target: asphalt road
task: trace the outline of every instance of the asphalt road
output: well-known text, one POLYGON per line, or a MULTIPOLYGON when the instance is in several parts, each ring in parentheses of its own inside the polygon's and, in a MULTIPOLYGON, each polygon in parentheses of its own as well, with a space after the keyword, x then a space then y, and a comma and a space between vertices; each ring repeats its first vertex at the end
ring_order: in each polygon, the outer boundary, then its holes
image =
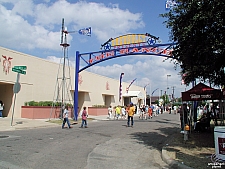
POLYGON ((57 127, 33 129, 29 130, 20 130, 1 132, 0 145, 0 169, 60 169, 64 168, 71 169, 149 169, 169 168, 161 159, 161 148, 166 145, 166 141, 174 132, 178 132, 179 124, 179 115, 169 114, 165 113, 148 120, 139 120, 138 117, 135 118, 134 127, 126 127, 126 120, 96 121, 88 122, 88 128, 79 128, 80 124, 74 125, 72 129, 61 129, 61 126, 57 127))

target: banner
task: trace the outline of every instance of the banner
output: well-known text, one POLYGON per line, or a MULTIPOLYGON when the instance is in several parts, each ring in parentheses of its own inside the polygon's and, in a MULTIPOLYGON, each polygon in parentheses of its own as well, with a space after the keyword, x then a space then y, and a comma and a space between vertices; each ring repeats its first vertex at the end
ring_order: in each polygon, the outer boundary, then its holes
POLYGON ((122 77, 124 74, 125 73, 121 73, 120 77, 120 81, 119 94, 119 101, 121 101, 122 91, 122 77))
POLYGON ((87 27, 89 28, 84 28, 79 30, 79 32, 78 30, 79 34, 84 35, 91 36, 91 27, 87 27))
POLYGON ((151 95, 153 96, 154 92, 160 88, 156 88, 152 93, 151 95))
POLYGON ((176 2, 175 0, 166 0, 165 6, 166 10, 169 10, 178 4, 176 2))
POLYGON ((135 78, 126 89, 127 90, 127 94, 128 92, 130 87, 137 78, 135 78))

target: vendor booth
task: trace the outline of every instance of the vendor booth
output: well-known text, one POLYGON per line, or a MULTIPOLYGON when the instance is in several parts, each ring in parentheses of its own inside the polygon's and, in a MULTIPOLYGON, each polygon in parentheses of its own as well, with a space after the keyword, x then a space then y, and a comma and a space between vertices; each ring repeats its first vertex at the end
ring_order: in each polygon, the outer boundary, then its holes
MULTIPOLYGON (((223 92, 219 89, 215 89, 206 85, 202 83, 199 83, 191 89, 187 91, 183 92, 182 93, 182 101, 198 101, 209 100, 215 101, 215 100, 219 101, 219 109, 220 107, 219 114, 219 119, 222 120, 221 123, 222 125, 224 121, 224 102, 220 101, 223 99, 223 92)), ((197 120, 197 111, 195 111, 197 107, 197 103, 195 102, 194 103, 194 122, 198 121, 197 120)))
POLYGON ((198 84, 191 89, 187 91, 183 92, 182 93, 182 101, 194 101, 211 100, 221 100, 222 98, 222 93, 220 89, 215 89, 208 86, 202 83, 200 83, 198 84))
MULTIPOLYGON (((223 145, 225 145, 225 127, 223 126, 217 126, 218 125, 224 125, 224 119, 225 113, 224 109, 225 105, 224 99, 225 93, 223 88, 223 90, 217 89, 215 89, 206 85, 202 83, 199 83, 194 87, 186 92, 182 92, 182 101, 194 101, 193 111, 194 113, 194 122, 197 122, 197 101, 211 100, 212 105, 213 105, 212 110, 214 113, 214 118, 215 116, 214 123, 215 121, 214 135, 215 151, 215 155, 214 155, 217 162, 224 162, 225 160, 225 149, 223 145), (218 109, 218 117, 215 113, 214 109, 218 109), (217 119, 219 121, 220 119, 220 123, 217 123, 217 119), (215 102, 218 104, 214 104, 215 102)), ((209 126, 210 128, 210 122, 211 118, 209 118, 209 126)), ((194 123, 196 124, 200 123, 198 122, 199 123, 194 123)), ((196 127, 197 129, 197 124, 196 127)))

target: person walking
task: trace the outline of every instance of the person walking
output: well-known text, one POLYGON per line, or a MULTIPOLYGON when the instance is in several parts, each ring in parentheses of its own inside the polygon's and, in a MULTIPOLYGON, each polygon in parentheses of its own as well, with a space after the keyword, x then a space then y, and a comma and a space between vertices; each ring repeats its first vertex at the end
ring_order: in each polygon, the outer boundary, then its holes
POLYGON ((63 121, 62 128, 63 130, 66 122, 68 126, 68 128, 72 128, 70 125, 70 123, 68 117, 69 116, 68 105, 66 105, 63 113, 63 121))
POLYGON ((0 118, 4 117, 3 116, 3 109, 4 105, 2 101, 0 99, 0 118))
POLYGON ((83 107, 82 116, 82 121, 81 128, 83 128, 83 125, 86 129, 87 127, 87 120, 88 114, 86 110, 86 107, 83 107))
POLYGON ((152 109, 153 108, 149 107, 148 112, 148 117, 149 119, 152 118, 152 109))
POLYGON ((121 107, 118 105, 115 110, 116 112, 116 119, 118 120, 121 116, 121 107))
POLYGON ((111 120, 113 111, 111 104, 108 109, 109 120, 110 118, 111 120))
POLYGON ((126 110, 124 106, 123 105, 121 109, 122 117, 123 120, 126 119, 126 110))
POLYGON ((147 120, 147 116, 149 107, 148 105, 145 106, 144 115, 144 119, 147 120))
POLYGON ((131 120, 131 127, 133 127, 134 121, 133 122, 133 117, 135 112, 135 108, 132 102, 130 103, 130 107, 128 111, 128 116, 127 127, 129 127, 130 126, 130 122, 131 120))

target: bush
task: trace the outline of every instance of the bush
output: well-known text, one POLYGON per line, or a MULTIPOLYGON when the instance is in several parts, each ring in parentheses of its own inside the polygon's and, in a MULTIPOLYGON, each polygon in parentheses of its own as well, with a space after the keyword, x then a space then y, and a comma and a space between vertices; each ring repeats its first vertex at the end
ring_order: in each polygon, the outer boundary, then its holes
POLYGON ((92 105, 92 107, 104 108, 108 108, 107 107, 106 105, 92 105))
MULTIPOLYGON (((60 102, 46 101, 38 101, 40 102, 32 101, 28 101, 30 102, 25 102, 24 105, 27 106, 54 106, 55 107, 62 106, 62 103, 60 102)), ((70 107, 74 106, 73 105, 68 103, 64 103, 70 107)))

